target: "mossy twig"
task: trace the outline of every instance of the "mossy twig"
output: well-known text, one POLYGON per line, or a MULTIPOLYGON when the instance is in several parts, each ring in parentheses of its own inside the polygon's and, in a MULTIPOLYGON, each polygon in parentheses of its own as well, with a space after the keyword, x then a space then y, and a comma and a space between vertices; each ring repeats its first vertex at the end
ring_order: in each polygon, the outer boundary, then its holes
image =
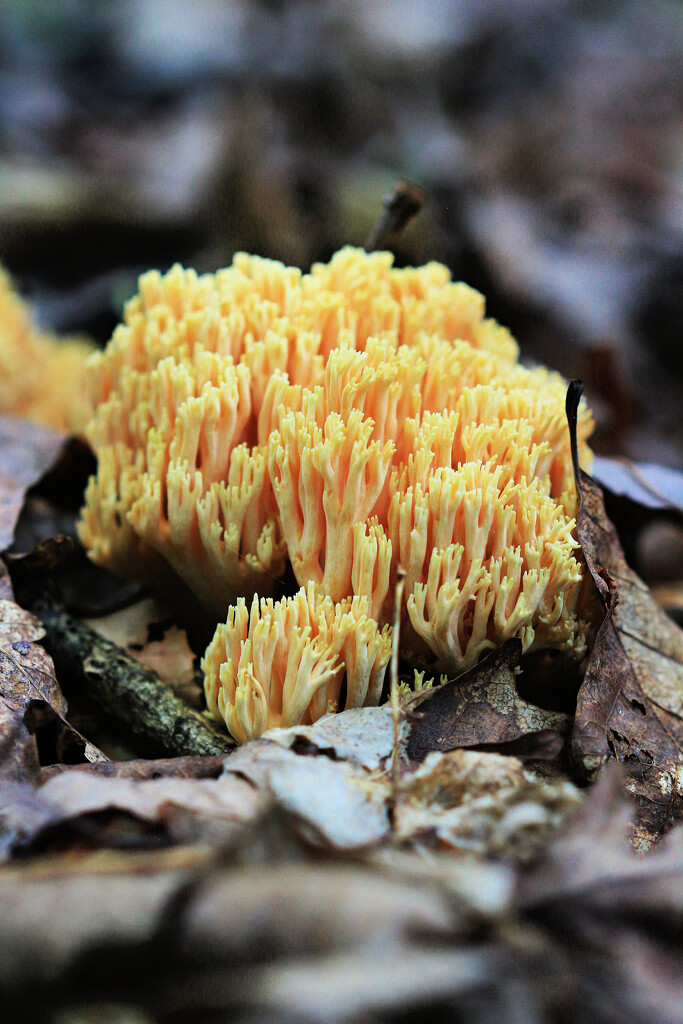
POLYGON ((110 714, 152 742, 168 755, 193 755, 216 756, 233 749, 234 745, 227 735, 203 715, 180 700, 156 674, 139 663, 118 646, 107 640, 83 623, 71 617, 60 607, 42 599, 30 609, 40 617, 46 632, 46 645, 54 660, 59 675, 81 685, 86 692, 110 714))

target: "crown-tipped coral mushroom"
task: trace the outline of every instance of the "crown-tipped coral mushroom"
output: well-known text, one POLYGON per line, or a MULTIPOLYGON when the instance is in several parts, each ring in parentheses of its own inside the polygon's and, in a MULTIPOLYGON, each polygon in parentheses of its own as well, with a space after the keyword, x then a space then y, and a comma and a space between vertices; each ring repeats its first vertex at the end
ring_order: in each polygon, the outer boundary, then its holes
MULTIPOLYGON (((395 270, 390 254, 346 249, 306 273, 239 253, 229 268, 202 277, 180 268, 145 275, 106 351, 91 360, 91 392, 95 413, 88 432, 99 459, 98 477, 90 483, 80 531, 93 560, 171 590, 174 580, 215 614, 227 614, 204 658, 207 705, 239 741, 258 735, 270 725, 314 720, 339 701, 346 676, 346 706, 377 702, 389 651, 390 586, 400 564, 407 573, 402 619, 403 648, 452 672, 472 664, 487 649, 515 634, 529 646, 581 647, 582 628, 574 612, 580 571, 571 516, 575 505, 562 379, 543 369, 528 370, 516 364, 517 345, 505 329, 484 318, 484 299, 437 265, 395 270), (293 599, 267 600, 288 560, 302 589, 293 599)), ((584 457, 591 419, 585 410, 579 420, 579 450, 584 457)))
POLYGON ((368 614, 367 599, 358 596, 335 604, 329 597, 321 597, 310 584, 293 597, 277 601, 254 598, 249 612, 243 598, 230 610, 227 622, 219 626, 203 660, 207 704, 214 715, 224 718, 230 732, 239 742, 260 736, 266 728, 314 722, 329 710, 337 710, 344 676, 346 680, 346 708, 378 703, 391 650, 389 630, 380 632, 376 623, 368 614))
POLYGON ((58 430, 81 433, 89 417, 85 363, 92 350, 91 344, 81 339, 58 339, 47 333, 40 332, 34 327, 28 307, 12 289, 8 276, 0 266, 0 414, 20 417, 48 425, 58 430))
POLYGON ((139 557, 149 562, 149 551, 157 552, 207 608, 222 616, 233 599, 258 588, 269 593, 284 567, 284 548, 267 468, 265 449, 244 445, 252 419, 248 368, 223 360, 209 359, 207 353, 196 350, 192 359, 179 365, 169 356, 147 375, 132 371, 122 373, 122 389, 103 402, 89 432, 100 455, 97 478, 89 484, 79 533, 94 560, 117 571, 128 571, 139 557), (111 516, 105 518, 98 512, 104 498, 116 509, 118 542, 109 549, 101 534, 110 532, 111 516), (116 459, 109 454, 113 446, 118 452, 116 459), (112 442, 117 434, 123 442, 112 442))
POLYGON ((282 432, 274 431, 270 439, 269 461, 272 483, 281 518, 283 532, 295 576, 302 585, 312 579, 322 592, 338 600, 350 594, 353 557, 353 528, 370 517, 383 488, 393 453, 391 441, 384 445, 370 440, 373 427, 372 420, 364 419, 361 410, 352 410, 346 422, 338 413, 330 412, 321 428, 300 413, 290 413, 282 422, 282 432))
POLYGON ((520 636, 525 650, 532 646, 571 647, 579 627, 574 612, 581 567, 573 553, 578 544, 573 535, 574 523, 545 492, 538 481, 501 484, 501 468, 467 462, 457 470, 438 469, 423 487, 419 482, 395 493, 389 513, 389 532, 396 555, 406 573, 407 610, 411 627, 433 653, 441 666, 455 672, 472 666, 483 653, 514 635, 520 636))

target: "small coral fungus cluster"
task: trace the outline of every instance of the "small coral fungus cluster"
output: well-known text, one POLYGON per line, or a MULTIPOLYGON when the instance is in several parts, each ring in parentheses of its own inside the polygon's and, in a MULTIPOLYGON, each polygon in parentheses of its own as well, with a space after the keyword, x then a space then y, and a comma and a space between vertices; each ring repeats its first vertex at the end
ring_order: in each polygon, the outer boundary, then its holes
MULTIPOLYGON (((188 594, 222 620, 203 661, 208 708, 242 742, 275 725, 313 721, 332 708, 378 703, 390 654, 392 593, 399 565, 406 572, 401 648, 416 661, 452 673, 471 666, 483 653, 513 635, 529 647, 580 648, 581 627, 575 611, 582 566, 575 556, 574 495, 562 378, 543 369, 526 369, 517 364, 517 345, 506 330, 484 316, 484 298, 434 263, 421 268, 394 269, 390 254, 345 249, 307 273, 240 253, 229 268, 202 277, 176 266, 166 275, 147 273, 106 350, 91 360, 94 418, 87 432, 98 457, 98 475, 89 482, 80 533, 93 561, 152 584, 158 591, 188 594), (272 599, 289 562, 301 590, 290 598, 272 599)), ((585 457, 591 417, 583 409, 579 425, 579 448, 585 457)))
POLYGON ((13 289, 5 271, 0 266, 0 415, 16 416, 42 423, 61 431, 81 432, 90 417, 90 407, 87 397, 85 362, 93 346, 81 339, 59 339, 35 329, 28 308, 13 289))

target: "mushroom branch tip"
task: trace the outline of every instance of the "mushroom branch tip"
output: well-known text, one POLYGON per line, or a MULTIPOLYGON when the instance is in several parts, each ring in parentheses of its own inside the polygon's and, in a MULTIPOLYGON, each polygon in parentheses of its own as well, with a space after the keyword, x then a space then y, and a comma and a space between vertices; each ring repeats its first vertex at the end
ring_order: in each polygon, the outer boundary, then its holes
MULTIPOLYGON (((553 646, 579 653, 583 635, 576 599, 582 576, 573 520, 576 502, 562 378, 549 370, 519 366, 517 344, 506 329, 485 317, 484 298, 435 262, 419 268, 395 268, 391 254, 347 247, 308 272, 239 252, 230 266, 203 276, 179 266, 144 275, 106 349, 89 360, 89 385, 93 414, 86 432, 98 458, 97 476, 89 483, 79 531, 93 561, 202 606, 220 625, 204 659, 208 708, 242 741, 274 725, 314 720, 345 697, 345 707, 379 701, 386 636, 399 564, 406 573, 401 619, 401 646, 447 673, 471 666, 484 651, 515 634, 530 646, 553 646), (275 601, 289 569, 301 589, 295 597, 275 601)), ((581 462, 589 464, 590 411, 581 405, 577 434, 581 462)))

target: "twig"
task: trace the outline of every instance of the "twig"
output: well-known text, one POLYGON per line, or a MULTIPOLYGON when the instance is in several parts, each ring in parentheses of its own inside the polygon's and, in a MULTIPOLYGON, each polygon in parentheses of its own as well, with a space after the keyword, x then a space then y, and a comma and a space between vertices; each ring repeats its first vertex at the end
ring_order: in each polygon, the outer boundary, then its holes
POLYGON ((390 696, 392 715, 393 735, 391 779, 391 804, 392 822, 395 818, 397 808, 400 779, 400 759, 399 734, 401 711, 399 699, 398 680, 399 645, 400 618, 405 578, 405 571, 399 566, 397 572, 397 580, 394 601, 394 617, 392 643, 391 670, 391 685, 390 696))
POLYGON ((176 697, 154 672, 144 667, 119 647, 102 637, 83 623, 70 617, 64 610, 42 599, 30 609, 40 617, 46 632, 47 645, 59 673, 75 681, 109 713, 126 724, 135 732, 146 737, 169 755, 219 755, 234 748, 232 741, 201 714, 176 697))
POLYGON ((384 209, 381 215, 366 241, 364 247, 367 253, 386 248, 391 249, 398 235, 415 215, 420 212, 427 200, 424 191, 415 184, 410 182, 402 181, 395 186, 393 193, 384 201, 384 209))

